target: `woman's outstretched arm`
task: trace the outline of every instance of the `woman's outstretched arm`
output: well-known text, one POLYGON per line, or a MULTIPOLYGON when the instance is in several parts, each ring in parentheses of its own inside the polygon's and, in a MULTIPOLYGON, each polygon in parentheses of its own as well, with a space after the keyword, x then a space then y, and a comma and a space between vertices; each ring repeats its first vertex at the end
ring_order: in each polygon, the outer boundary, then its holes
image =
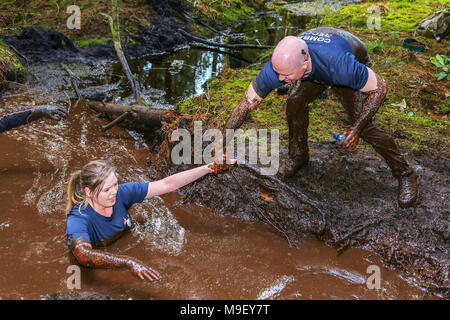
POLYGON ((171 192, 184 186, 204 176, 205 175, 213 172, 218 173, 230 171, 232 164, 236 163, 236 159, 231 159, 227 161, 225 154, 221 165, 216 161, 213 163, 177 173, 160 180, 149 183, 147 196, 145 197, 148 198, 160 195, 171 192))
POLYGON ((93 249, 90 243, 84 240, 73 240, 71 246, 72 252, 80 265, 92 268, 127 268, 142 280, 147 279, 151 281, 160 280, 161 278, 160 274, 155 270, 147 266, 142 262, 136 259, 127 256, 114 254, 98 250, 93 249))

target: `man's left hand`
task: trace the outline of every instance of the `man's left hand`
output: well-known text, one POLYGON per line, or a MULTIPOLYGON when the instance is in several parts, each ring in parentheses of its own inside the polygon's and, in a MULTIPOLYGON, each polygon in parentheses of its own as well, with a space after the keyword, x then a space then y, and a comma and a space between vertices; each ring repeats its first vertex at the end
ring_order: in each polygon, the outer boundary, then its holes
POLYGON ((342 148, 346 149, 348 151, 353 151, 356 147, 358 143, 359 139, 359 132, 352 128, 348 129, 343 130, 343 134, 347 136, 346 140, 342 143, 342 148))

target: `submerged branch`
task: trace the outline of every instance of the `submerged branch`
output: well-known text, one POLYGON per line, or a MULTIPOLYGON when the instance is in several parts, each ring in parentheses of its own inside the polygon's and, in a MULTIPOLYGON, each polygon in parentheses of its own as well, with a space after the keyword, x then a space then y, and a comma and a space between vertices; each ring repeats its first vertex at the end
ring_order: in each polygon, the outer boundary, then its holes
POLYGON ((148 106, 141 94, 135 78, 130 69, 126 59, 121 45, 120 38, 120 34, 118 24, 118 15, 116 11, 116 24, 111 16, 104 13, 99 13, 109 20, 109 24, 113 39, 115 51, 124 70, 130 83, 135 96, 136 104, 142 104, 148 106))
POLYGON ((198 37, 194 36, 187 32, 182 29, 178 29, 178 30, 182 35, 191 40, 202 43, 208 45, 218 47, 234 49, 241 49, 245 48, 250 49, 269 49, 274 47, 272 46, 261 45, 243 44, 224 44, 211 41, 198 37))

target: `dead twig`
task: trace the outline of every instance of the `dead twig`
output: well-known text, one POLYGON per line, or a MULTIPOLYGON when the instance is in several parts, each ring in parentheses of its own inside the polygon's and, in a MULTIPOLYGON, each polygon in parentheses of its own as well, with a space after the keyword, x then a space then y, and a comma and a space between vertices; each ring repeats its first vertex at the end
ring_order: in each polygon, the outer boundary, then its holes
POLYGON ((148 107, 148 105, 141 95, 137 81, 133 74, 131 72, 121 45, 118 12, 118 5, 117 0, 112 0, 112 3, 114 11, 114 19, 110 15, 103 13, 99 13, 108 19, 110 28, 112 35, 115 50, 121 64, 127 76, 135 96, 136 104, 142 104, 148 107))
POLYGON ((108 124, 102 127, 101 130, 103 132, 104 132, 116 125, 120 124, 122 122, 130 115, 130 111, 127 111, 123 113, 118 117, 114 120, 108 124))
POLYGON ((269 49, 274 47, 272 46, 261 45, 243 44, 224 44, 211 41, 198 37, 194 36, 187 32, 182 29, 178 29, 178 30, 182 35, 191 40, 202 43, 208 45, 216 47, 228 48, 233 49, 241 49, 245 48, 250 49, 269 49))

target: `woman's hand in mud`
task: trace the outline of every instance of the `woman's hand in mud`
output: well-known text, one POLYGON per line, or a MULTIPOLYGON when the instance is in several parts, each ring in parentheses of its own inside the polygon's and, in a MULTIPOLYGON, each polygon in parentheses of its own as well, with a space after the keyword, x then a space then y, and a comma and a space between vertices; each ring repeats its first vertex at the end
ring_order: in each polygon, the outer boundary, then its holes
POLYGON ((216 174, 227 172, 231 172, 232 168, 232 166, 238 161, 235 159, 228 159, 226 154, 223 154, 223 157, 221 162, 219 158, 214 157, 214 162, 208 165, 209 170, 210 169, 216 174))
POLYGON ((133 259, 130 259, 128 263, 128 264, 130 271, 140 278, 142 280, 149 279, 147 280, 154 281, 159 281, 161 278, 160 274, 155 270, 145 265, 141 262, 137 260, 133 259))
POLYGON ((348 151, 353 151, 356 147, 358 143, 359 139, 359 135, 360 135, 358 131, 352 128, 348 129, 343 130, 343 134, 347 136, 346 140, 342 143, 342 148, 346 149, 348 151))

